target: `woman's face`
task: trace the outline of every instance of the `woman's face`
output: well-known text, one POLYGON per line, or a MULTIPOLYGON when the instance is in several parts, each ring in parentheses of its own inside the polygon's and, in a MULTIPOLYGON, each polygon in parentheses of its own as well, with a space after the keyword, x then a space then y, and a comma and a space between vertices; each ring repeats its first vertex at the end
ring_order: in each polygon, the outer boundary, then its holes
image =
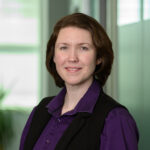
POLYGON ((58 35, 58 37, 56 41, 55 48, 54 60, 56 67, 57 72, 64 81, 66 85, 79 85, 83 83, 87 83, 92 82, 93 78, 93 73, 95 69, 96 65, 100 63, 100 60, 96 60, 96 51, 92 41, 91 33, 87 30, 75 27, 66 27, 61 29, 58 35))

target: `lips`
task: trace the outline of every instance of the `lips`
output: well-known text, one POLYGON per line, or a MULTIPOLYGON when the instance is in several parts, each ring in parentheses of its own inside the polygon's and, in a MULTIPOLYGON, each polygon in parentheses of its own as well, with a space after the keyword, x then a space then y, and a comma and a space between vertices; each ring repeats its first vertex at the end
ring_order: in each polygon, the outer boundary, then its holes
POLYGON ((81 70, 81 67, 65 67, 65 69, 69 72, 73 72, 71 73, 77 72, 81 70))

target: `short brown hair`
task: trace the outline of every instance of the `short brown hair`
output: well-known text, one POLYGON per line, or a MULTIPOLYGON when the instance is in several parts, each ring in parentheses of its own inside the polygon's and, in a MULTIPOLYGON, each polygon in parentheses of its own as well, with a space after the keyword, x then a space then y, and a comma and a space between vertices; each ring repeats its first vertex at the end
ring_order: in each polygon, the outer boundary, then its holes
POLYGON ((101 58, 102 62, 100 65, 97 65, 94 73, 94 77, 98 80, 102 87, 104 85, 107 79, 110 74, 112 66, 113 60, 114 54, 113 56, 112 44, 108 36, 102 26, 93 18, 85 14, 81 13, 73 13, 75 14, 68 15, 59 20, 54 27, 53 33, 52 34, 49 40, 47 45, 46 58, 46 66, 48 70, 54 78, 55 80, 55 82, 58 87, 62 87, 64 86, 64 82, 57 72, 55 64, 53 60, 55 47, 55 44, 58 37, 58 35, 61 29, 66 27, 71 26, 80 28, 88 30, 91 34, 94 46, 95 46, 96 51, 97 59, 101 58))

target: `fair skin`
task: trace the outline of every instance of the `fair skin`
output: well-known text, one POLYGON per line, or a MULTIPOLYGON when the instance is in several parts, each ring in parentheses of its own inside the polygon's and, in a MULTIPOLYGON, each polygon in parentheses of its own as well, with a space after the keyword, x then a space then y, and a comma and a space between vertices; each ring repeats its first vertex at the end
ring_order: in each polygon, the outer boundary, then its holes
POLYGON ((89 31, 80 28, 74 27, 66 27, 61 29, 58 35, 55 46, 55 50, 54 61, 56 65, 56 69, 58 73, 64 81, 66 86, 67 92, 64 100, 64 104, 62 110, 62 114, 73 109, 86 92, 92 83, 93 79, 93 73, 95 69, 96 65, 100 64, 102 60, 96 60, 96 52, 95 48, 93 44, 91 35, 89 31))

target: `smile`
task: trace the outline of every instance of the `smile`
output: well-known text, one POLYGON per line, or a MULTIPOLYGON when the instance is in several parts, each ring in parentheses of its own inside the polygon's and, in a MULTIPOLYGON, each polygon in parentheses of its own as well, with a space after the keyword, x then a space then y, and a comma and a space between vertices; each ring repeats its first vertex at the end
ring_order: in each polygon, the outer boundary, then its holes
POLYGON ((72 72, 72 73, 80 71, 82 69, 79 67, 65 67, 65 68, 68 72, 72 72))

